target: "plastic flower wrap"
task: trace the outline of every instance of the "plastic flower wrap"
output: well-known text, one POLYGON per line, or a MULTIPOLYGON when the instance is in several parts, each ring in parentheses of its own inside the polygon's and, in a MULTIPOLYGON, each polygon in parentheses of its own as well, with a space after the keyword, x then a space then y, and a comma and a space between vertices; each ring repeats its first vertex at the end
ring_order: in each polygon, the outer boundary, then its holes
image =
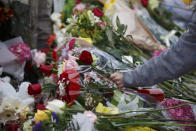
POLYGON ((70 124, 71 128, 76 129, 79 131, 96 131, 94 127, 94 124, 86 114, 78 113, 77 114, 72 116, 73 118, 70 124))
MULTIPOLYGON (((141 98, 137 95, 130 93, 129 94, 121 93, 120 91, 116 90, 115 89, 113 99, 110 104, 110 102, 107 102, 107 104, 109 107, 116 108, 119 110, 119 113, 125 112, 131 110, 139 110, 144 109, 143 107, 143 103, 141 98)), ((125 115, 130 116, 136 115, 137 114, 132 114, 130 113, 125 115)))

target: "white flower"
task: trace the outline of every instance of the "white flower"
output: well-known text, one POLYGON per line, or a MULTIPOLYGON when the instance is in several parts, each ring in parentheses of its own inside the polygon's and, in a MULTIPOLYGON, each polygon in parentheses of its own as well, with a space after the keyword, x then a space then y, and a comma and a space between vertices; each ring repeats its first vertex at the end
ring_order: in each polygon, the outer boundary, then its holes
POLYGON ((4 97, 0 106, 0 122, 3 122, 4 123, 10 120, 17 120, 19 115, 20 115, 20 111, 21 113, 22 111, 27 105, 22 101, 16 98, 9 97, 5 97, 5 99, 4 97))
POLYGON ((18 118, 21 114, 19 113, 23 113, 26 108, 31 104, 34 103, 34 98, 28 94, 28 87, 30 83, 26 82, 24 82, 19 86, 19 90, 17 93, 14 87, 9 83, 4 81, 0 81, 0 116, 0 122, 6 123, 5 122, 10 120, 14 120, 18 119, 18 118))
POLYGON ((95 23, 101 22, 100 18, 94 15, 94 13, 90 10, 88 10, 87 13, 92 26, 94 26, 95 23))
POLYGON ((61 110, 64 106, 65 108, 65 103, 64 102, 60 100, 55 99, 52 101, 48 102, 47 106, 46 107, 47 109, 53 112, 55 112, 61 114, 64 112, 61 110))
POLYGON ((60 96, 65 96, 66 95, 65 90, 65 84, 60 81, 59 81, 58 85, 59 83, 59 88, 60 96))
POLYGON ((26 131, 33 131, 32 122, 32 120, 30 120, 26 121, 23 125, 23 130, 26 131))
POLYGON ((40 67, 40 65, 45 64, 46 58, 46 54, 41 52, 42 51, 35 52, 35 55, 33 57, 33 61, 35 62, 37 67, 40 67))
POLYGON ((58 77, 60 77, 60 76, 63 72, 64 68, 63 70, 63 64, 59 64, 61 65, 58 65, 58 77))
POLYGON ((60 19, 61 15, 62 14, 56 12, 52 14, 51 17, 50 17, 53 22, 56 22, 60 19))
POLYGON ((78 17, 74 15, 74 16, 71 17, 73 18, 68 18, 67 21, 69 24, 73 25, 77 23, 78 19, 78 17))
POLYGON ((0 113, 0 123, 4 123, 4 124, 8 121, 13 120, 17 120, 18 118, 18 117, 15 111, 13 110, 5 110, 5 111, 0 113))

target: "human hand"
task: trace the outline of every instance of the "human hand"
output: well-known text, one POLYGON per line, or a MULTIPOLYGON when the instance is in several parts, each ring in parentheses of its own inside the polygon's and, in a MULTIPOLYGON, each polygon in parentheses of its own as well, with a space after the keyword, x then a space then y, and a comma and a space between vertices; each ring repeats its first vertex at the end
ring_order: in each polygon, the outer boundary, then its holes
POLYGON ((116 85, 120 88, 122 88, 124 86, 123 81, 123 73, 118 72, 113 74, 110 76, 110 78, 115 84, 116 82, 116 85))

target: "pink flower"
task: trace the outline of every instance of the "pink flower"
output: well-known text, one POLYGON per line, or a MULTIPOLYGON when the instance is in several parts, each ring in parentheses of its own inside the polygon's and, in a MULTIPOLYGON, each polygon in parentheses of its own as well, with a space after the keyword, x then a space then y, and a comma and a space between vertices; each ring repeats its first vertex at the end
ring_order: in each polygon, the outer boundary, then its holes
POLYGON ((95 23, 103 30, 105 29, 106 25, 107 24, 103 21, 95 23))
POLYGON ((76 58, 77 57, 71 56, 70 55, 69 60, 67 60, 65 67, 65 69, 78 69, 78 63, 76 62, 76 58))
POLYGON ((25 61, 30 59, 31 57, 31 52, 30 48, 27 44, 23 43, 16 43, 10 47, 9 50, 15 55, 19 58, 21 64, 23 64, 25 61))
POLYGON ((71 50, 74 49, 74 44, 75 46, 76 39, 75 38, 73 39, 69 42, 69 49, 67 50, 71 50))
POLYGON ((41 51, 37 52, 36 52, 33 58, 33 60, 38 68, 39 67, 41 66, 39 65, 44 65, 46 60, 46 54, 41 52, 41 51))
MULTIPOLYGON (((194 114, 191 106, 189 105, 185 105, 187 106, 178 107, 180 108, 171 109, 168 111, 167 112, 169 116, 171 119, 184 120, 195 120, 194 114)), ((166 99, 162 104, 164 108, 169 108, 171 107, 180 105, 185 104, 185 102, 178 100, 170 99, 166 99)), ((186 131, 195 131, 196 129, 195 127, 181 127, 186 131)), ((187 122, 179 122, 177 123, 186 124, 193 124, 195 123, 187 122)))
POLYGON ((97 117, 93 112, 89 111, 85 111, 84 113, 94 124, 96 122, 97 118, 97 117))
POLYGON ((162 53, 168 50, 166 49, 165 49, 158 51, 154 51, 153 56, 152 54, 152 58, 158 56, 162 53))
POLYGON ((81 3, 77 4, 76 5, 76 6, 72 9, 78 12, 83 12, 85 10, 86 6, 85 4, 81 3))

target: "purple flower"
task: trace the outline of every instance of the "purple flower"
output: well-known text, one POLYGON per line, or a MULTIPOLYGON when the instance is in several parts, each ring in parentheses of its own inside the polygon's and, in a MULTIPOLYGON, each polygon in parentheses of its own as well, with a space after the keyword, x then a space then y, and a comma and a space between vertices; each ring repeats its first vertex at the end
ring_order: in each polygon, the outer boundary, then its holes
POLYGON ((57 114, 54 112, 52 112, 53 119, 56 120, 56 123, 60 122, 59 121, 57 114))
POLYGON ((39 122, 34 126, 33 131, 42 131, 42 128, 41 121, 39 122))

